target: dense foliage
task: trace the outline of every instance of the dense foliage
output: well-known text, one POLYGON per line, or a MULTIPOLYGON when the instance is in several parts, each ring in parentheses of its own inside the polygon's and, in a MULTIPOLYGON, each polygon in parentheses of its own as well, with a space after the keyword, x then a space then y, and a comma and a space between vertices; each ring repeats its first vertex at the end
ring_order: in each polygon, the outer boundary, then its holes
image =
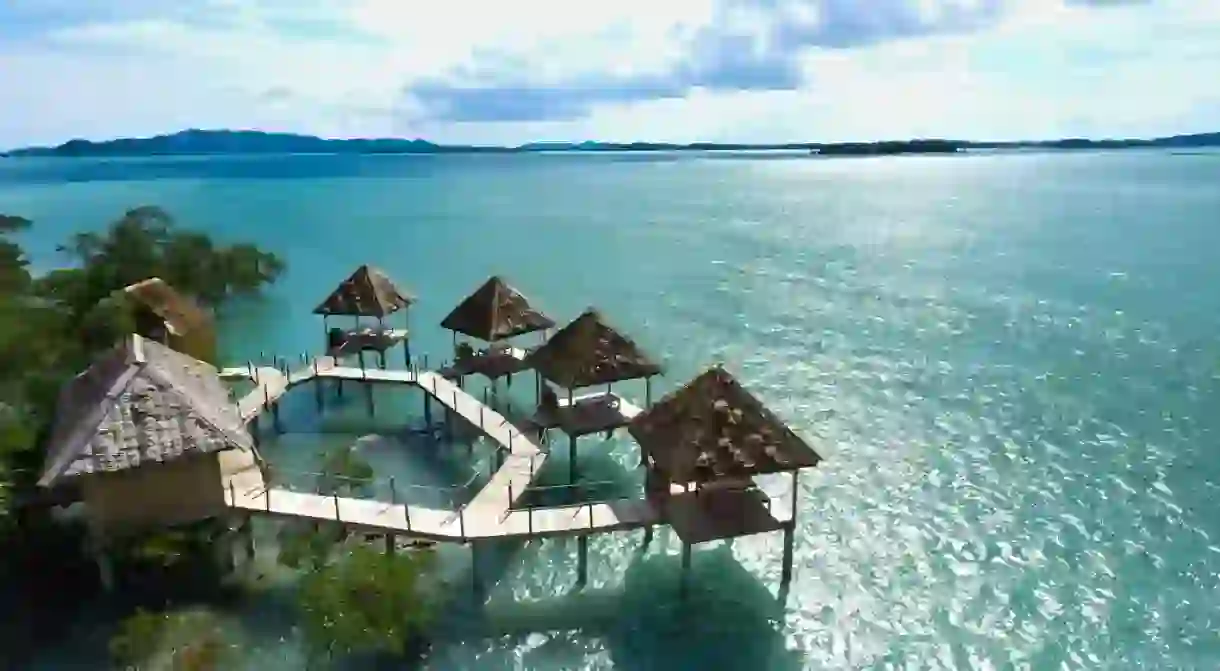
POLYGON ((111 640, 109 646, 112 660, 117 668, 145 671, 215 671, 229 667, 226 663, 232 656, 233 646, 228 643, 217 616, 207 610, 187 610, 155 613, 141 610, 121 624, 119 631, 111 640))
POLYGON ((30 227, 31 221, 14 215, 0 215, 0 410, 0 473, 37 468, 42 459, 35 445, 53 417, 55 396, 61 384, 87 366, 95 356, 135 328, 129 305, 115 297, 119 289, 156 275, 209 308, 217 308, 229 297, 254 293, 281 275, 285 264, 275 256, 248 244, 218 245, 205 234, 177 228, 168 212, 149 206, 129 210, 102 232, 78 233, 60 248, 68 257, 69 266, 38 277, 31 276, 25 254, 11 236, 30 227))
MULTIPOLYGON (((435 558, 431 551, 414 549, 392 553, 367 545, 358 537, 347 537, 338 526, 317 526, 307 523, 287 523, 281 528, 279 561, 285 565, 303 571, 298 603, 306 642, 313 657, 320 660, 347 653, 384 653, 401 655, 430 619, 434 609, 423 583, 432 573, 435 558)), ((372 486, 373 468, 352 448, 340 448, 322 456, 320 472, 315 483, 318 490, 343 496, 358 496, 372 486)))
MULTIPOLYGON (((68 610, 85 601, 78 590, 86 588, 80 526, 53 521, 42 507, 30 507, 15 515, 14 500, 39 491, 33 486, 45 458, 43 444, 54 416, 56 396, 61 385, 84 369, 97 355, 136 327, 129 305, 114 296, 127 285, 156 275, 209 308, 218 308, 230 297, 254 293, 283 273, 284 264, 273 255, 246 244, 219 245, 201 233, 177 228, 168 213, 153 206, 131 209, 100 232, 77 234, 62 247, 67 267, 37 277, 30 272, 28 260, 16 237, 34 225, 24 217, 0 214, 0 576, 9 576, 0 585, 0 618, 7 623, 0 631, 0 665, 6 668, 39 633, 60 631, 68 610), (10 532, 19 517, 24 521, 21 534, 10 532)), ((143 635, 159 615, 130 622, 131 632, 143 635)), ((172 542, 163 558, 166 563, 181 552, 172 542)), ((140 655, 119 643, 121 655, 140 655)), ((134 646, 139 636, 120 636, 134 646)), ((209 659, 212 653, 202 650, 198 661, 209 659)), ((182 668, 180 656, 169 668, 182 668)))

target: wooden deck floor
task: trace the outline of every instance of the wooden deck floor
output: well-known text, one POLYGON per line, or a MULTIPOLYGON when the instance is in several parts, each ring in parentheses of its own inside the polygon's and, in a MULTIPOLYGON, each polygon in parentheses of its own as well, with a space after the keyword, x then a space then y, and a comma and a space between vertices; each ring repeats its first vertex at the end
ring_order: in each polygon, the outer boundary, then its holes
POLYGON ((546 459, 546 453, 514 424, 435 372, 338 367, 333 359, 319 360, 304 369, 286 374, 272 367, 225 369, 223 377, 253 379, 257 387, 238 403, 244 419, 253 418, 293 386, 317 378, 415 384, 498 443, 507 454, 500 469, 470 503, 455 512, 380 501, 320 495, 267 487, 251 453, 238 452, 221 456, 227 504, 235 509, 296 518, 335 521, 360 529, 390 532, 428 540, 464 541, 473 539, 569 535, 638 528, 661 521, 654 507, 644 500, 628 500, 549 508, 513 509, 546 459))

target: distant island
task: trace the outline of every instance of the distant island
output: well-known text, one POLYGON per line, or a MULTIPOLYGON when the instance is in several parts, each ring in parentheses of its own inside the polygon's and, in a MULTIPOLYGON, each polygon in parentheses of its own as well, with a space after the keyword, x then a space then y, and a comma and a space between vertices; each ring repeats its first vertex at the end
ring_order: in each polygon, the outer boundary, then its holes
POLYGON ((76 138, 55 147, 35 147, 16 149, 0 155, 8 157, 120 157, 245 154, 323 153, 332 154, 421 154, 486 153, 697 151, 763 151, 800 150, 824 156, 850 156, 954 153, 966 150, 1021 149, 1056 149, 1065 150, 1098 149, 1220 147, 1220 133, 1181 135, 1149 139, 1090 139, 1078 138, 1037 141, 986 142, 936 139, 867 142, 754 144, 701 142, 685 144, 641 142, 620 143, 587 141, 583 142, 535 142, 514 147, 436 144, 422 139, 381 138, 377 139, 326 139, 307 135, 238 130, 191 130, 145 138, 124 138, 98 142, 76 138))

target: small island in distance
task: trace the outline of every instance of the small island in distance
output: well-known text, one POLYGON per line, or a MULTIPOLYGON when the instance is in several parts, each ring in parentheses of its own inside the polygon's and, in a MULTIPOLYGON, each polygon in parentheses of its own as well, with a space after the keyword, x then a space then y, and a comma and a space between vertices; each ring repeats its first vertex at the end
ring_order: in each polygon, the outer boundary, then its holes
POLYGON ((823 156, 865 156, 915 154, 949 154, 967 150, 1042 149, 1074 150, 1089 149, 1176 148, 1220 147, 1220 133, 1180 135, 1149 139, 1091 139, 1077 138, 1037 141, 984 142, 940 139, 920 139, 868 142, 755 144, 702 142, 685 144, 641 142, 534 142, 513 147, 436 144, 422 139, 381 138, 377 139, 326 139, 307 135, 241 130, 191 130, 145 138, 126 138, 103 141, 75 139, 53 147, 33 147, 16 149, 0 154, 7 157, 117 157, 252 154, 324 153, 331 154, 426 154, 580 152, 713 151, 803 151, 823 156))

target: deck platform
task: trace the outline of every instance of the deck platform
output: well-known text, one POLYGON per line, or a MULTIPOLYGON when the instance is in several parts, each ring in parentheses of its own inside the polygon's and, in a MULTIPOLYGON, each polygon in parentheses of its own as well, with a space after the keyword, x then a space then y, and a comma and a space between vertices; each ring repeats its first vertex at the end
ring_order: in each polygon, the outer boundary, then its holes
POLYGON ((558 428, 573 437, 613 430, 628 425, 634 417, 641 413, 642 409, 612 392, 600 392, 573 397, 571 407, 566 398, 560 398, 556 410, 540 407, 531 419, 532 423, 540 429, 558 428))
POLYGON ((451 379, 477 374, 493 380, 527 370, 526 358, 531 350, 520 348, 510 348, 505 350, 495 351, 488 349, 476 352, 472 355, 455 360, 453 364, 439 371, 442 376, 451 379))
POLYGON ((365 351, 372 351, 382 353, 409 338, 409 333, 407 329, 377 328, 362 328, 344 331, 341 336, 341 341, 339 345, 329 350, 328 354, 332 356, 352 355, 365 351))
POLYGON ((694 491, 671 495, 665 505, 666 518, 669 525, 684 542, 694 544, 780 530, 784 528, 784 522, 772 515, 770 502, 765 494, 757 489, 718 489, 699 492, 694 491))

